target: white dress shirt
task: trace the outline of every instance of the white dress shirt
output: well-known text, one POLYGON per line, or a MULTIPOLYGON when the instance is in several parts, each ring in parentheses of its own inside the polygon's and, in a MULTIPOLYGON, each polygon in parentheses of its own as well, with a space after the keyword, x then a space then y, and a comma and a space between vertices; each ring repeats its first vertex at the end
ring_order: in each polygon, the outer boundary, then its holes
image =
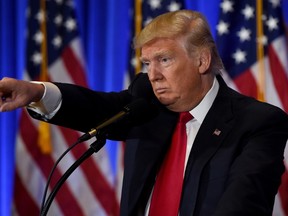
POLYGON ((40 84, 44 85, 44 93, 40 101, 30 103, 27 108, 36 112, 42 115, 44 119, 48 120, 52 118, 57 112, 60 108, 62 103, 62 95, 59 89, 55 84, 48 82, 37 82, 33 81, 33 83, 40 84))
POLYGON ((219 84, 216 78, 214 78, 214 81, 212 86, 200 103, 194 108, 190 111, 189 110, 190 114, 195 118, 186 123, 187 141, 186 157, 185 162, 185 168, 187 163, 187 162, 196 136, 201 125, 205 117, 212 105, 215 99, 219 89, 219 84))

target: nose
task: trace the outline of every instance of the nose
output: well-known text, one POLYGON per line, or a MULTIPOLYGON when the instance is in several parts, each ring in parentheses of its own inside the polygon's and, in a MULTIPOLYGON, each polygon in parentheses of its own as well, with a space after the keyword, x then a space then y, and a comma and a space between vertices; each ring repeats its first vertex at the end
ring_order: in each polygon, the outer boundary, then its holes
POLYGON ((162 79, 163 77, 163 76, 160 69, 158 69, 160 68, 156 66, 158 65, 152 64, 149 67, 148 74, 149 80, 152 82, 158 81, 162 79))

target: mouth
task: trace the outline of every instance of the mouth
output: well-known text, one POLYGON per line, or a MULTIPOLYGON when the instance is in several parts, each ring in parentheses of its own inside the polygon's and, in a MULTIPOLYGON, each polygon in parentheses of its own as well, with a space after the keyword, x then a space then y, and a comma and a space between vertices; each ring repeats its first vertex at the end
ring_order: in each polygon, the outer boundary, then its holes
POLYGON ((168 90, 165 88, 157 88, 156 90, 155 88, 155 93, 158 94, 163 94, 168 90))

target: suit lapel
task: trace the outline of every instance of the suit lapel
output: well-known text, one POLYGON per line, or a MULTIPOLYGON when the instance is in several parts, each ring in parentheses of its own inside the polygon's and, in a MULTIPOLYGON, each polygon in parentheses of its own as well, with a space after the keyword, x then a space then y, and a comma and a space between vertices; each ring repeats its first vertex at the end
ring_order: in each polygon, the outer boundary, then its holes
POLYGON ((205 166, 211 158, 217 151, 220 147, 224 139, 229 132, 232 128, 233 122, 232 104, 231 100, 226 97, 227 90, 227 86, 222 82, 224 81, 218 79, 220 84, 220 88, 215 100, 211 108, 207 114, 198 132, 193 145, 188 161, 185 174, 184 181, 184 186, 182 200, 180 209, 181 215, 187 215, 187 211, 189 213, 194 212, 200 180, 201 174, 205 166))
POLYGON ((133 151, 134 159, 133 166, 131 176, 129 198, 129 211, 129 215, 136 215, 135 209, 140 209, 144 210, 145 206, 151 192, 151 190, 154 184, 155 178, 159 165, 161 162, 169 146, 171 138, 177 119, 176 113, 169 112, 165 109, 160 111, 159 116, 153 122, 141 127, 140 135, 143 130, 145 131, 143 139, 138 139, 136 145, 134 141, 133 145, 134 153, 133 151), (147 139, 148 136, 152 139, 147 139))

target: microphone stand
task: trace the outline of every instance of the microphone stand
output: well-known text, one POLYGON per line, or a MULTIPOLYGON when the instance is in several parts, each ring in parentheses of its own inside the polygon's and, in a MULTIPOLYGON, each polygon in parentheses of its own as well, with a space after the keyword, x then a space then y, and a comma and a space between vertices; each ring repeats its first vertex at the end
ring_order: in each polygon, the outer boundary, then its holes
POLYGON ((64 174, 58 181, 54 187, 46 201, 43 209, 41 210, 40 215, 42 216, 46 216, 51 204, 57 193, 65 181, 79 165, 92 155, 93 153, 97 153, 105 144, 106 143, 106 139, 104 138, 105 134, 104 136, 99 136, 99 139, 97 136, 97 140, 91 144, 89 149, 85 152, 84 153, 80 158, 75 161, 72 165, 64 174))

